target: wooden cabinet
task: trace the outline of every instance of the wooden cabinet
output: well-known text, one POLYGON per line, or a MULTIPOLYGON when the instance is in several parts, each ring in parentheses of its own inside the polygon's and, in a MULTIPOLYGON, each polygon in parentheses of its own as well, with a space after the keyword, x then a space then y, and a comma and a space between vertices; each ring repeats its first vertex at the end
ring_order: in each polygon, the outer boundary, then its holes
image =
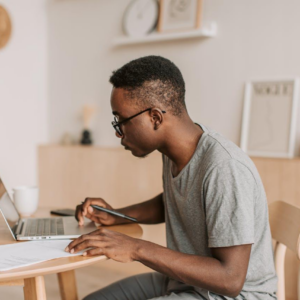
POLYGON ((109 148, 82 146, 39 146, 38 155, 40 197, 41 205, 60 207, 72 207, 84 200, 87 197, 100 197, 106 200, 115 208, 125 206, 146 200, 151 198, 162 192, 162 159, 160 153, 154 152, 144 159, 137 158, 132 155, 130 151, 126 151, 121 148, 109 148))
POLYGON ((268 202, 270 203, 277 200, 282 200, 287 202, 296 206, 300 206, 300 158, 287 159, 265 158, 260 158, 256 157, 252 158, 258 170, 263 182, 267 196, 268 202))

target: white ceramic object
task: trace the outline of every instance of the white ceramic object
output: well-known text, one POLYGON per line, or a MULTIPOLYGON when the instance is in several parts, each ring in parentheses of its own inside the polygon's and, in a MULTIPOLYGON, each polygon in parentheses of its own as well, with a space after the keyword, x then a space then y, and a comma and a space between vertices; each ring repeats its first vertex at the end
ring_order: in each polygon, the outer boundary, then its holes
POLYGON ((126 10, 123 19, 123 28, 126 34, 134 37, 143 36, 151 32, 155 27, 157 23, 158 15, 158 4, 157 0, 133 0, 129 5, 126 10))
POLYGON ((31 215, 37 210, 39 198, 39 191, 38 187, 34 186, 19 186, 14 188, 13 189, 13 193, 14 203, 20 215, 25 216, 29 216, 31 215))

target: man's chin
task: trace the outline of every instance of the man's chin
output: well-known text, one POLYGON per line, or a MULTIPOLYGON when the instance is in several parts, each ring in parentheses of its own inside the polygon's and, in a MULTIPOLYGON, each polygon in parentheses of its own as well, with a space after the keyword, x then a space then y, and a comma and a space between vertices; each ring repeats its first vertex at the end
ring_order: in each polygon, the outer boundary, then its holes
POLYGON ((149 154, 148 153, 144 154, 146 153, 138 153, 131 149, 129 149, 131 152, 133 156, 140 158, 146 158, 149 154))
POLYGON ((135 154, 135 153, 131 151, 133 156, 140 158, 145 158, 149 155, 147 154, 135 154))

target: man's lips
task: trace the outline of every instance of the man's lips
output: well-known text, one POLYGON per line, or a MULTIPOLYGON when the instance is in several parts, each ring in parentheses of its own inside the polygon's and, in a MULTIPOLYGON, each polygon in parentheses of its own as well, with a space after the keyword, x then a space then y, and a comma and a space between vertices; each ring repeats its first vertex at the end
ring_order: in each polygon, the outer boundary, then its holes
POLYGON ((126 149, 124 150, 128 150, 130 148, 122 143, 120 144, 126 149))

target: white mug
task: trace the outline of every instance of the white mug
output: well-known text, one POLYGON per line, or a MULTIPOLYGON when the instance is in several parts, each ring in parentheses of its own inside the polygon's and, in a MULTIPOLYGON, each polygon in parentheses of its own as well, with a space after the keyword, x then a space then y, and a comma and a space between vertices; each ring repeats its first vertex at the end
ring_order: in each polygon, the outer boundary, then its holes
POLYGON ((13 193, 14 203, 19 213, 23 216, 29 216, 31 215, 37 210, 39 198, 39 191, 38 187, 34 186, 19 186, 14 188, 13 189, 13 193))

